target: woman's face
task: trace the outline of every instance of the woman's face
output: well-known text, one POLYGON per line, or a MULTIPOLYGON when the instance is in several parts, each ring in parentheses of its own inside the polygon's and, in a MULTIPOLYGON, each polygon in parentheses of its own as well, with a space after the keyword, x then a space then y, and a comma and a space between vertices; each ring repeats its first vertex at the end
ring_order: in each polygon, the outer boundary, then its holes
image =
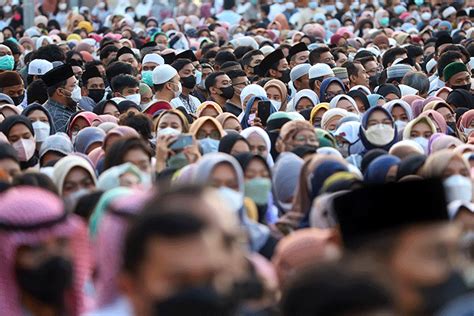
POLYGON ((250 180, 254 178, 270 178, 270 175, 266 166, 260 159, 255 159, 255 158, 250 161, 245 170, 244 174, 245 180, 250 180))
POLYGON ((390 93, 386 96, 385 97, 385 98, 387 102, 399 99, 400 98, 396 95, 392 93, 390 93))
POLYGON ((229 118, 231 119, 227 119, 224 123, 223 128, 226 129, 230 130, 234 130, 240 133, 242 131, 242 127, 237 119, 233 118, 229 118))
POLYGON ((394 120, 396 120, 408 122, 409 120, 406 112, 403 107, 397 105, 392 108, 392 112, 391 113, 394 120))
POLYGON ((208 116, 214 118, 218 116, 219 114, 212 106, 208 106, 201 112, 200 117, 208 116))
POLYGON ((342 116, 337 115, 333 117, 328 121, 326 129, 328 131, 335 131, 336 129, 336 127, 339 121, 342 117, 342 116))
POLYGON ((208 137, 216 140, 220 140, 220 135, 219 131, 215 125, 212 122, 208 121, 201 126, 196 134, 196 139, 201 139, 208 138, 208 137))
POLYGON ((114 116, 118 118, 120 115, 120 113, 116 106, 111 103, 109 103, 104 106, 104 114, 108 114, 114 116))
POLYGON ((298 112, 303 110, 313 108, 314 106, 313 102, 309 99, 305 97, 304 97, 300 99, 296 106, 296 111, 298 111, 298 112))
POLYGON ((326 91, 326 99, 328 103, 333 98, 338 95, 344 93, 344 91, 342 87, 339 83, 335 82, 332 82, 328 87, 326 91))
POLYGON ((10 143, 11 144, 12 144, 21 139, 31 139, 33 138, 33 134, 31 132, 28 128, 28 127, 23 124, 18 123, 13 126, 8 133, 7 137, 10 143))
POLYGON ((48 117, 43 111, 39 110, 34 110, 28 114, 28 118, 32 123, 34 122, 41 121, 39 122, 49 123, 48 117))
POLYGON ((427 123, 423 122, 419 122, 413 126, 410 134, 410 138, 424 137, 425 138, 429 139, 432 135, 433 133, 430 127, 427 123))
POLYGON ((182 123, 178 116, 174 114, 168 113, 169 114, 164 114, 160 120, 158 125, 158 129, 171 128, 177 130, 182 133, 183 129, 182 123))
POLYGON ((247 139, 250 145, 250 151, 255 155, 259 155, 265 158, 268 156, 268 149, 264 139, 258 134, 256 133, 252 133, 247 139))
POLYGON ((91 126, 88 122, 87 120, 82 117, 78 117, 74 122, 74 124, 71 128, 71 133, 76 133, 85 128, 91 126))
POLYGON ((307 130, 302 130, 300 131, 294 136, 293 141, 293 148, 306 145, 314 146, 318 146, 318 140, 315 131, 306 129, 307 130))
POLYGON ((241 140, 238 140, 233 146, 230 153, 233 156, 235 156, 242 153, 246 153, 250 152, 250 148, 248 144, 245 142, 241 140))
POLYGON ((277 101, 282 101, 282 97, 280 91, 275 87, 271 86, 266 89, 267 95, 268 98, 277 101))
POLYGON ((437 113, 438 112, 443 115, 444 118, 447 123, 456 123, 455 118, 451 111, 447 108, 446 107, 442 107, 438 109, 437 108, 437 113))
POLYGON ((341 98, 337 103, 336 107, 339 108, 344 109, 349 112, 354 113, 356 112, 356 109, 355 109, 353 104, 348 100, 344 98, 341 98))
POLYGON ((380 111, 374 111, 370 116, 368 120, 367 128, 368 128, 375 125, 381 124, 388 125, 392 126, 392 122, 389 116, 384 112, 379 110, 380 111))
POLYGON ((138 148, 134 149, 132 149, 127 152, 123 158, 124 162, 128 162, 132 163, 136 166, 143 172, 147 174, 151 173, 151 164, 150 157, 142 150, 138 148))
POLYGON ((213 170, 210 176, 209 181, 213 187, 217 188, 222 187, 227 187, 236 191, 239 191, 239 184, 237 179, 237 175, 234 169, 227 163, 219 163, 213 170))
POLYGON ((442 177, 445 179, 453 175, 459 175, 470 178, 470 173, 464 162, 458 157, 454 157, 448 164, 443 173, 442 177))
POLYGON ((314 127, 320 127, 321 125, 321 121, 322 117, 327 110, 324 108, 320 108, 316 113, 314 119, 314 127))
POLYGON ((95 187, 93 180, 90 174, 86 170, 81 167, 72 168, 65 178, 63 186, 63 197, 67 197, 71 194, 82 189, 88 189, 86 190, 94 189, 95 187))

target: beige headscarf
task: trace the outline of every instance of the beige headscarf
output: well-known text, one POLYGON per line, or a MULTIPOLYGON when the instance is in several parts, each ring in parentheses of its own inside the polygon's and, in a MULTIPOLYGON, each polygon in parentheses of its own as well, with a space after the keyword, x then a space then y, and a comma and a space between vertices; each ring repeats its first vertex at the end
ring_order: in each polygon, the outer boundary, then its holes
POLYGON ((463 159, 462 155, 452 150, 448 149, 443 149, 432 154, 428 157, 424 165, 421 173, 424 178, 442 178, 444 171, 448 165, 453 159, 457 159, 463 162, 468 170, 470 169, 469 164, 463 159))

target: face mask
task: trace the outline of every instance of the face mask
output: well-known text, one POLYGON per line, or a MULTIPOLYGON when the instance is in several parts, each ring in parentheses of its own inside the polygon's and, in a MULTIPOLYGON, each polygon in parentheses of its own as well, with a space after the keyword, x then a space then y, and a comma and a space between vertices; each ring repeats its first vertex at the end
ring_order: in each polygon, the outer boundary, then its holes
POLYGON ((444 180, 443 182, 446 192, 447 199, 449 203, 458 200, 467 202, 471 202, 472 196, 472 182, 469 178, 459 175, 453 175, 444 180))
POLYGON ((76 85, 72 92, 70 97, 74 102, 78 103, 82 98, 81 93, 81 89, 76 85))
POLYGON ((225 201, 227 206, 235 213, 238 213, 243 206, 244 196, 243 194, 227 187, 222 186, 224 187, 220 187, 218 192, 221 197, 225 201))
POLYGON ((316 2, 309 2, 308 7, 313 10, 316 9, 317 9, 318 5, 316 2))
POLYGON ((38 300, 49 305, 61 306, 63 305, 64 295, 65 291, 71 287, 72 283, 73 268, 71 262, 61 257, 52 257, 34 269, 16 268, 16 277, 19 287, 38 300))
POLYGON ((9 55, 4 55, 6 56, 0 57, 0 70, 5 70, 12 71, 14 68, 14 64, 15 64, 13 56, 9 55))
POLYGON ((75 141, 77 137, 78 131, 74 131, 76 132, 72 132, 71 137, 71 141, 74 146, 75 142, 75 141))
POLYGON ((196 80, 196 84, 199 85, 201 83, 202 79, 202 72, 196 70, 195 75, 196 80))
POLYGON ((281 72, 282 74, 283 75, 279 78, 282 82, 287 83, 291 80, 290 77, 290 69, 288 69, 286 70, 281 72))
POLYGON ((349 25, 345 27, 352 33, 354 32, 354 26, 353 25, 349 25))
POLYGON ((155 303, 153 309, 153 315, 234 315, 238 303, 230 297, 225 297, 217 292, 213 286, 206 286, 186 288, 161 301, 155 303))
POLYGON ((149 87, 153 87, 153 83, 152 76, 153 71, 147 70, 149 71, 142 71, 141 73, 141 77, 142 77, 141 81, 148 85, 149 87))
POLYGON ((282 103, 281 101, 271 100, 270 100, 275 109, 278 111, 280 110, 282 103))
POLYGON ((398 5, 394 7, 394 13, 397 15, 399 15, 406 11, 405 7, 401 5, 398 5))
POLYGON ((254 112, 253 114, 249 114, 249 117, 247 123, 250 125, 254 120, 256 116, 256 115, 254 112))
POLYGON ((432 14, 428 12, 425 12, 421 14, 421 18, 423 21, 427 21, 431 20, 432 14))
POLYGON ((365 133, 365 135, 368 141, 373 144, 377 146, 384 146, 388 144, 393 140, 395 135, 395 131, 393 127, 388 125, 382 124, 378 124, 368 128, 365 133))
POLYGON ((133 19, 135 19, 135 13, 133 12, 126 12, 125 14, 129 17, 133 19))
POLYGON ((194 89, 194 88, 196 84, 196 77, 192 75, 189 75, 191 76, 181 78, 181 80, 182 86, 183 86, 188 89, 194 89))
POLYGON ((349 155, 349 144, 347 143, 345 143, 339 146, 338 144, 338 148, 337 148, 340 153, 341 153, 343 157, 348 157, 349 155))
POLYGON ((170 127, 165 127, 167 128, 159 129, 157 133, 157 138, 158 138, 162 136, 173 135, 177 135, 175 136, 182 134, 179 131, 170 127))
POLYGON ((21 139, 13 143, 12 145, 16 152, 20 161, 25 162, 29 160, 33 157, 35 150, 36 146, 34 138, 26 139, 21 138, 21 139))
POLYGON ((178 86, 178 90, 176 91, 173 90, 174 94, 174 98, 176 98, 180 96, 182 92, 182 86, 180 81, 177 85, 178 86))
POLYGON ((189 164, 189 163, 184 153, 182 152, 179 153, 174 155, 167 160, 167 166, 172 169, 180 169, 184 167, 189 164))
POLYGON ((468 137, 471 133, 472 132, 474 131, 474 128, 465 128, 464 130, 464 134, 468 137))
POLYGON ((468 84, 464 85, 456 85, 454 86, 453 84, 452 88, 453 90, 462 89, 469 91, 471 90, 471 84, 468 84))
POLYGON ((66 210, 70 210, 72 212, 74 211, 76 207, 78 202, 82 197, 91 193, 92 193, 92 191, 88 189, 82 188, 78 190, 69 194, 64 200, 66 210))
POLYGON ((58 9, 62 11, 65 11, 67 8, 67 4, 65 3, 62 3, 58 4, 58 9))
POLYGON ((222 93, 221 94, 222 97, 228 100, 228 99, 232 99, 232 98, 234 95, 234 88, 231 86, 226 87, 220 88, 220 89, 222 93))
POLYGON ((213 153, 218 151, 219 141, 208 137, 209 138, 206 138, 199 140, 199 143, 203 151, 203 154, 213 153))
POLYGON ((380 74, 375 74, 377 75, 371 76, 369 78, 369 85, 372 87, 376 87, 380 84, 379 83, 380 74))
POLYGON ((326 11, 327 12, 329 12, 330 13, 335 11, 336 9, 335 5, 325 5, 324 8, 326 11))
POLYGON ((20 105, 22 102, 24 98, 24 94, 16 97, 11 97, 11 98, 13 101, 15 105, 20 105))
POLYGON ((418 137, 411 140, 415 141, 418 144, 423 148, 425 154, 429 153, 428 152, 429 139, 422 137, 418 137))
POLYGON ((250 198, 258 205, 264 205, 268 203, 268 196, 270 192, 271 188, 271 180, 267 178, 263 178, 257 177, 259 178, 254 178, 245 182, 244 189, 245 187, 245 196, 250 198))
POLYGON ((50 133, 50 125, 47 123, 39 121, 37 121, 33 123, 32 124, 35 134, 36 142, 42 142, 46 140, 50 133))
POLYGON ((420 6, 425 3, 423 2, 426 0, 414 0, 414 3, 418 6, 420 6))
POLYGON ((141 171, 140 174, 141 182, 141 186, 145 189, 150 189, 153 185, 153 178, 151 174, 150 173, 146 173, 141 171))
POLYGON ((396 127, 397 125, 397 130, 400 131, 404 129, 406 127, 407 123, 407 122, 399 120, 396 120, 395 123, 396 127))
POLYGON ((88 92, 89 92, 88 95, 94 102, 99 103, 103 98, 105 94, 105 89, 89 89, 88 92))
POLYGON ((420 287, 418 290, 422 298, 423 303, 422 310, 419 314, 422 315, 434 315, 442 309, 447 304, 457 298, 462 296, 468 292, 468 288, 461 275, 457 272, 452 271, 446 280, 439 284, 434 285, 427 287, 420 287))
POLYGON ((385 27, 388 26, 389 22, 389 17, 384 17, 379 20, 379 21, 381 25, 385 27))
POLYGON ((133 94, 131 95, 125 96, 125 100, 126 99, 133 102, 137 105, 139 105, 141 100, 141 97, 139 93, 135 94, 133 94))

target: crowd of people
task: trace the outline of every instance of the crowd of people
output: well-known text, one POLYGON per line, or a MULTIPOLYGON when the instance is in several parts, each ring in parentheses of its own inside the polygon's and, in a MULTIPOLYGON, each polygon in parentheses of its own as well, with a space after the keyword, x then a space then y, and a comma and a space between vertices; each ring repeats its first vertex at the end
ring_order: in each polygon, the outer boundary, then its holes
POLYGON ((95 7, 71 8, 67 1, 37 3, 33 27, 25 28, 22 3, 7 1, 0 9, 0 314, 15 316, 105 316, 198 315, 291 316, 426 315, 459 316, 474 315, 474 213, 473 194, 474 164, 474 2, 446 0, 272 1, 179 1, 174 7, 165 1, 99 1, 95 7))

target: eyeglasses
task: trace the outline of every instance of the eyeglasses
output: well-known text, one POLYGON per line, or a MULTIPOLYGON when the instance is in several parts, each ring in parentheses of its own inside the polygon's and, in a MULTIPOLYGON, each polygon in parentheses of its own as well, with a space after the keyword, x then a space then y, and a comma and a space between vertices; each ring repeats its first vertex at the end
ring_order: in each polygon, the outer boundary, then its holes
POLYGON ((208 133, 202 130, 201 130, 197 132, 196 137, 197 139, 201 139, 208 138, 208 137, 215 140, 220 140, 220 132, 217 130, 213 130, 212 132, 208 133))

